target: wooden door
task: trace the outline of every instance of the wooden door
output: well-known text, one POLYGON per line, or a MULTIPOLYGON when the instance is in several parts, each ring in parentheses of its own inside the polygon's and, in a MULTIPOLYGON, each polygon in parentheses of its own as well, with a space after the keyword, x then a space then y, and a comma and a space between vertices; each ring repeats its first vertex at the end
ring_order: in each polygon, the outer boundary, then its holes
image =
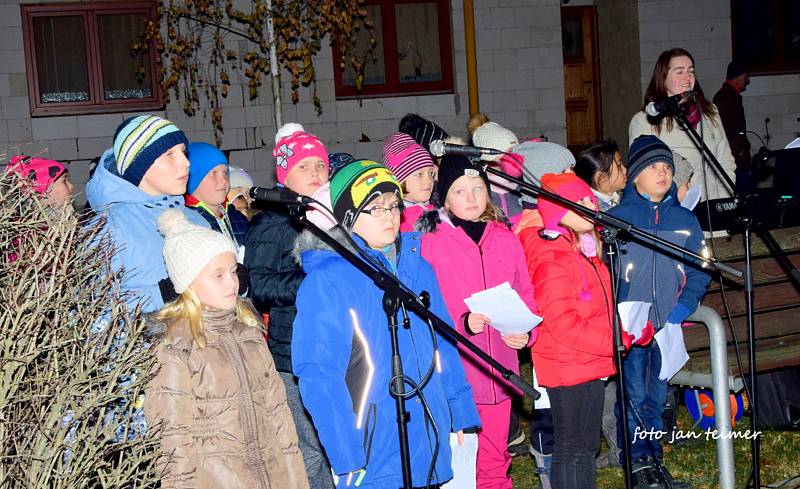
POLYGON ((561 7, 562 38, 565 90, 565 98, 567 141, 569 149, 576 153, 602 137, 600 106, 600 92, 597 39, 597 15, 595 6, 561 7))

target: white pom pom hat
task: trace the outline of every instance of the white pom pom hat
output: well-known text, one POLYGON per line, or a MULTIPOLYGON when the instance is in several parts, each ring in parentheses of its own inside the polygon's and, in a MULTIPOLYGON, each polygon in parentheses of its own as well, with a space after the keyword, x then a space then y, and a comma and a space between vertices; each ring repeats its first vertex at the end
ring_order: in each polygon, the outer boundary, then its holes
POLYGON ((159 230, 165 236, 163 254, 168 274, 174 286, 176 293, 180 294, 184 292, 210 261, 222 253, 230 252, 235 256, 237 252, 235 244, 223 234, 207 228, 189 222, 183 211, 176 209, 171 209, 162 213, 157 220, 159 230))

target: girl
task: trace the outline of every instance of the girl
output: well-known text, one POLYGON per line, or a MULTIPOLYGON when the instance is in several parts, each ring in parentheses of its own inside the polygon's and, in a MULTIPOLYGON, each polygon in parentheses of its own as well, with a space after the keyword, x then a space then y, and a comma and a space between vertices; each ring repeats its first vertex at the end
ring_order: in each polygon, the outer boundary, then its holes
MULTIPOLYGON (((310 418, 303 407, 292 367, 291 351, 292 327, 296 312, 295 302, 298 289, 305 275, 292 256, 292 250, 298 235, 302 229, 299 223, 291 219, 285 205, 277 204, 264 206, 263 211, 253 218, 245 243, 247 251, 244 261, 250 275, 250 296, 260 313, 269 315, 269 328, 268 345, 285 388, 291 412, 297 429, 301 451, 311 487, 322 489, 334 487, 328 462, 310 418)), ((285 124, 276 135, 275 157, 283 159, 286 167, 276 166, 278 183, 301 195, 310 196, 321 186, 328 182, 328 153, 320 140, 311 134, 304 132, 299 124, 285 124)))
MULTIPOLYGON (((514 146, 520 144, 517 136, 511 131, 492 121, 485 114, 479 113, 470 118, 467 127, 475 146, 495 149, 501 151, 510 152, 514 146)), ((491 185, 491 201, 500 208, 514 226, 519 222, 522 209, 522 202, 520 198, 520 193, 516 185, 501 177, 491 174, 489 178, 491 185)), ((500 156, 484 156, 483 160, 488 160, 504 172, 514 177, 521 177, 522 158, 509 155, 500 156)))
POLYGON ((432 210, 433 206, 430 201, 436 176, 436 170, 430 154, 409 136, 403 133, 395 133, 386 140, 382 149, 384 165, 391 170, 401 184, 403 195, 403 203, 405 208, 401 217, 400 232, 413 231, 415 224, 425 211, 432 210))
POLYGON ((700 187, 702 192, 702 200, 723 198, 731 196, 723 181, 710 166, 703 169, 701 153, 673 116, 654 118, 647 115, 644 111, 648 103, 691 91, 695 94, 693 100, 685 100, 683 106, 688 120, 702 136, 704 140, 731 179, 735 178, 735 162, 716 106, 705 98, 702 90, 695 76, 695 63, 690 53, 683 49, 674 48, 661 53, 656 63, 650 82, 646 91, 642 110, 634 115, 629 126, 629 140, 630 144, 641 135, 653 135, 664 141, 671 150, 686 158, 694 170, 690 183, 692 187, 700 187))
MULTIPOLYGON (((346 260, 328 248, 310 232, 303 232, 298 239, 295 251, 307 275, 298 292, 292 342, 292 366, 298 378, 303 402, 310 413, 338 479, 338 487, 397 488, 403 486, 394 400, 387 389, 392 375, 389 331, 383 305, 383 291, 346 260)), ((472 393, 454 346, 437 334, 433 334, 423 319, 409 312, 410 328, 398 328, 398 343, 405 375, 418 384, 432 365, 436 365, 430 378, 421 388, 423 395, 412 395, 406 402, 413 487, 437 486, 452 478, 449 433, 478 426, 480 422, 472 398, 472 393)), ((331 235, 347 242, 344 232, 351 234, 358 247, 417 293, 430 292, 432 312, 449 321, 434 273, 420 255, 419 236, 413 233, 398 233, 402 208, 400 184, 387 168, 373 161, 359 160, 347 165, 336 173, 330 183, 330 199, 335 217, 340 226, 331 235)))
MULTIPOLYGON (((604 378, 614 374, 611 314, 612 301, 609 274, 598 252, 597 240, 581 239, 581 235, 593 236, 593 223, 544 197, 539 199, 538 206, 544 225, 542 229, 528 228, 520 234, 533 283, 536 300, 542 309, 544 320, 540 327, 539 338, 532 351, 538 382, 546 387, 550 398, 553 423, 554 443, 551 473, 552 488, 595 488, 595 455, 598 450, 604 397, 604 378)), ((565 198, 590 208, 596 209, 596 201, 589 187, 573 173, 547 174, 541 178, 543 187, 565 198)), ((653 330, 650 326, 638 342, 646 344, 652 338, 653 330)), ((633 338, 624 332, 624 341, 629 349, 633 338)))
POLYGON ((589 186, 597 201, 600 210, 604 212, 619 203, 620 196, 619 192, 624 188, 627 181, 627 169, 618 148, 616 141, 610 139, 596 142, 581 152, 578 156, 574 169, 575 174, 589 186))
POLYGON ((163 323, 155 350, 160 369, 147 387, 144 407, 149 426, 161 423, 161 447, 165 472, 162 481, 163 487, 219 488, 308 488, 294 427, 284 391, 263 338, 261 325, 251 305, 239 297, 235 243, 222 234, 190 223, 181 211, 172 208, 158 217, 159 229, 165 237, 163 253, 167 271, 180 298, 168 304, 155 315, 163 323))
MULTIPOLYGON (((474 293, 508 282, 519 294, 532 311, 537 311, 522 249, 516 237, 508 228, 499 210, 489 202, 489 183, 486 174, 472 165, 467 158, 459 156, 444 156, 440 165, 437 192, 443 208, 425 214, 417 226, 426 233, 422 239, 422 255, 435 269, 451 316, 460 332, 468 335, 473 342, 509 369, 518 372, 517 350, 530 345, 535 340, 536 332, 503 336, 491 326, 491 318, 479 313, 470 313, 463 301, 474 293)), ((478 433, 477 488, 510 488, 513 484, 507 474, 510 464, 510 456, 506 450, 512 396, 519 392, 467 350, 462 350, 461 355, 484 428, 478 433)))
POLYGON ((69 172, 63 164, 57 161, 49 159, 16 155, 11 158, 5 172, 17 174, 20 178, 27 179, 31 191, 43 196, 49 208, 56 210, 62 209, 72 204, 74 188, 69 179, 69 172))

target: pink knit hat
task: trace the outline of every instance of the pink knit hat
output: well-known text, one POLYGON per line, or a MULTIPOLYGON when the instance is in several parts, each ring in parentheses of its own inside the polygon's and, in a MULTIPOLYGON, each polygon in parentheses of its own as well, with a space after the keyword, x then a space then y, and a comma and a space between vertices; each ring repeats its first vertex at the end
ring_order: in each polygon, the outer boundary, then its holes
POLYGON ((22 178, 27 179, 31 182, 32 188, 36 193, 45 194, 50 187, 62 174, 66 172, 66 167, 61 163, 57 161, 48 159, 16 155, 11 158, 6 170, 9 173, 15 173, 22 178))
MULTIPOLYGON (((550 173, 544 175, 541 179, 541 183, 543 188, 573 202, 579 201, 586 197, 590 197, 596 206, 596 199, 590 187, 582 180, 573 173, 554 174, 550 173)), ((561 232, 567 231, 559 224, 561 220, 568 211, 568 209, 546 197, 540 197, 538 201, 538 209, 542 218, 545 229, 561 232)))
POLYGON ((384 165, 391 170, 399 181, 402 182, 417 170, 427 167, 433 167, 434 165, 430 153, 417 143, 409 135, 402 133, 395 133, 386 139, 382 149, 382 161, 384 165))
POLYGON ((315 136, 306 132, 300 124, 288 123, 282 126, 276 134, 273 155, 276 159, 276 176, 279 183, 284 184, 287 175, 291 168, 302 160, 309 157, 317 157, 321 159, 329 170, 328 153, 321 141, 315 136))

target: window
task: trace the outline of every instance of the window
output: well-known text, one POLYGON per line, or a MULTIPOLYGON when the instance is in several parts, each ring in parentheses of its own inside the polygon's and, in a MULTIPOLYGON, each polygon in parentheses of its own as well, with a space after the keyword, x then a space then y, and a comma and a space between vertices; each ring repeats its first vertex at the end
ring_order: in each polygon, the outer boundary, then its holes
POLYGON ((742 61, 752 74, 800 73, 800 3, 796 0, 766 0, 762 2, 753 2, 749 0, 731 0, 733 47, 734 58, 742 61))
MULTIPOLYGON (((374 25, 374 36, 376 43, 374 54, 376 59, 367 59, 362 90, 358 91, 355 86, 355 72, 345 59, 345 70, 339 70, 342 60, 340 51, 334 46, 334 69, 336 96, 341 99, 346 98, 389 96, 417 94, 450 93, 453 89, 453 75, 451 45, 449 0, 367 0, 367 8, 374 25)), ((369 42, 369 34, 362 28, 355 36, 353 48, 364 54, 369 42)))
POLYGON ((151 2, 124 2, 126 3, 54 4, 22 7, 23 29, 28 84, 31 112, 33 116, 124 111, 162 108, 163 104, 157 76, 156 49, 150 49, 144 56, 134 56, 131 51, 131 45, 137 41, 147 18, 155 15, 155 4, 151 2))

